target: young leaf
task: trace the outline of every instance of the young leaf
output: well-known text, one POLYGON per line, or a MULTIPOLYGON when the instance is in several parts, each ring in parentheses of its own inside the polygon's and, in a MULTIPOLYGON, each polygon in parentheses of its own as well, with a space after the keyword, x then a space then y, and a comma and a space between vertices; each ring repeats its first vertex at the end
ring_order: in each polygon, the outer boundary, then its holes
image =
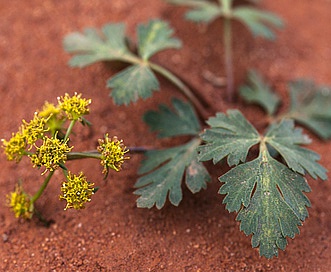
POLYGON ((240 86, 240 95, 248 102, 257 104, 264 108, 266 112, 270 115, 274 114, 280 102, 280 98, 273 92, 268 84, 264 81, 262 77, 257 71, 253 70, 248 70, 248 85, 240 86))
POLYGON ((137 201, 137 207, 150 208, 155 205, 159 210, 164 206, 168 193, 169 195, 169 201, 177 207, 182 199, 181 183, 185 172, 185 183, 192 193, 195 193, 206 187, 206 183, 210 181, 210 177, 207 171, 201 163, 197 161, 196 147, 200 145, 200 140, 195 138, 186 144, 181 146, 176 147, 163 150, 146 151, 146 158, 142 163, 139 174, 147 174, 139 179, 138 180, 134 188, 140 188, 135 191, 135 195, 140 195, 137 201))
POLYGON ((159 111, 149 111, 145 114, 143 118, 145 122, 149 125, 152 131, 159 131, 158 137, 162 138, 166 137, 170 137, 182 135, 196 135, 200 132, 201 128, 197 117, 191 104, 182 101, 178 99, 173 99, 172 102, 174 110, 172 110, 165 105, 159 105, 159 111))
POLYGON ((153 91, 159 90, 159 83, 155 75, 151 69, 147 66, 143 65, 134 65, 127 68, 123 71, 115 75, 115 76, 108 80, 107 87, 112 89, 111 95, 117 105, 121 105, 123 104, 127 105, 131 102, 136 102, 140 98, 146 99, 151 96, 153 91))
POLYGON ((300 147, 299 144, 306 144, 310 143, 310 139, 305 135, 302 134, 302 130, 294 127, 294 120, 283 120, 281 123, 272 125, 269 129, 265 136, 265 142, 272 146, 276 150, 277 150, 286 162, 289 168, 290 168, 294 171, 304 175, 306 171, 315 179, 319 177, 324 180, 327 178, 326 169, 316 162, 321 158, 318 154, 310 150, 300 147))
POLYGON ((216 19, 216 18, 220 17, 221 13, 221 11, 219 7, 217 5, 210 3, 210 4, 196 8, 190 11, 189 11, 185 14, 185 18, 192 21, 197 22, 202 22, 209 23, 216 19))
MULTIPOLYGON (((279 17, 272 13, 245 6, 239 7, 232 7, 232 0, 224 0, 218 5, 214 3, 206 1, 200 0, 167 0, 168 2, 179 5, 184 5, 188 6, 193 7, 193 10, 188 11, 185 16, 187 19, 198 22, 204 22, 208 23, 221 16, 227 17, 234 18, 240 21, 249 28, 253 35, 263 37, 267 39, 274 39, 275 35, 269 26, 275 27, 279 28, 283 26, 283 22, 279 17)), ((251 0, 250 2, 256 3, 258 1, 251 0)))
POLYGON ((283 26, 283 22, 279 17, 272 13, 264 11, 261 11, 257 9, 249 7, 238 7, 233 10, 233 17, 237 19, 247 26, 254 35, 263 37, 263 38, 272 40, 275 39, 275 35, 273 31, 268 27, 269 25, 273 27, 279 28, 283 26))
POLYGON ((327 87, 322 86, 320 87, 315 85, 314 81, 302 80, 298 80, 293 82, 289 85, 291 100, 291 106, 289 112, 286 116, 293 118, 300 123, 308 127, 319 136, 324 139, 327 139, 331 137, 331 89, 327 87))
POLYGON ((240 165, 234 168, 218 179, 225 183, 220 189, 219 194, 227 194, 223 201, 226 205, 229 212, 240 211, 236 219, 241 222, 240 229, 247 235, 253 234, 252 241, 252 247, 260 247, 260 255, 267 258, 271 258, 278 255, 278 248, 284 250, 287 244, 286 237, 294 238, 295 234, 300 232, 298 228, 308 215, 306 207, 310 207, 310 202, 303 192, 309 192, 310 189, 304 177, 294 172, 271 157, 265 147, 257 159, 240 165))
POLYGON ((249 149, 260 141, 260 136, 256 130, 245 118, 238 110, 229 110, 226 115, 221 113, 217 113, 216 117, 210 118, 207 123, 212 127, 206 130, 201 136, 201 139, 207 143, 198 148, 200 162, 201 161, 206 161, 212 159, 215 164, 227 156, 229 156, 227 160, 230 167, 245 161, 248 153, 249 149))
POLYGON ((167 2, 178 5, 183 5, 192 7, 193 9, 186 12, 185 17, 187 19, 196 22, 202 22, 209 23, 215 19, 221 16, 221 10, 219 6, 218 5, 211 2, 206 1, 202 0, 193 0, 189 1, 185 0, 167 0, 167 2))
POLYGON ((169 27, 168 23, 164 21, 158 20, 152 20, 146 25, 139 25, 137 29, 138 37, 138 48, 139 54, 143 60, 148 60, 151 56, 160 51, 169 48, 181 48, 181 41, 176 38, 170 38, 173 33, 173 29, 169 27))
POLYGON ((75 32, 68 35, 64 38, 63 43, 64 49, 68 52, 76 55, 69 61, 69 65, 73 67, 83 67, 99 61, 112 60, 121 60, 132 57, 133 55, 126 46, 125 39, 125 33, 124 35, 125 28, 124 24, 119 23, 117 24, 108 24, 103 27, 100 33, 97 29, 91 28, 86 29, 83 33, 75 32))

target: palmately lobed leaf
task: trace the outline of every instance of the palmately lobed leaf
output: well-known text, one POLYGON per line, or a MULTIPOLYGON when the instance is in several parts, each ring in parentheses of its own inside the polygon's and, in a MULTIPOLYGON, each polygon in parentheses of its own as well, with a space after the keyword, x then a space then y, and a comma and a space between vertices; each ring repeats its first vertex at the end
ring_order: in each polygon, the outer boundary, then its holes
POLYGON ((289 112, 287 115, 302 124, 309 128, 316 134, 322 138, 327 139, 331 137, 331 88, 326 86, 317 86, 313 81, 307 80, 298 80, 290 83, 289 86, 291 100, 291 104, 289 112))
POLYGON ((308 149, 300 147, 299 144, 306 144, 310 143, 310 139, 302 133, 302 130, 294 127, 294 120, 284 120, 277 124, 272 125, 269 129, 265 136, 265 140, 267 144, 271 145, 283 158, 287 164, 292 170, 301 174, 305 174, 307 172, 315 179, 318 177, 324 180, 328 177, 326 174, 327 170, 316 162, 321 158, 318 154, 308 149))
POLYGON ((74 55, 70 61, 70 65, 76 67, 83 67, 99 61, 120 61, 133 64, 107 81, 107 87, 114 89, 111 94, 116 104, 120 105, 124 104, 127 105, 132 102, 136 102, 140 98, 145 99, 151 96, 153 92, 159 90, 159 83, 152 69, 152 64, 147 61, 152 55, 162 50, 170 48, 179 48, 181 44, 180 40, 172 37, 173 30, 167 22, 157 19, 149 21, 146 25, 139 24, 137 28, 138 44, 138 49, 139 57, 130 51, 127 44, 129 39, 125 35, 125 25, 121 23, 106 24, 101 30, 92 28, 86 30, 82 33, 77 32, 70 34, 65 37, 63 42, 65 50, 74 55))
POLYGON ((161 20, 155 19, 156 20, 151 20, 145 25, 139 25, 137 29, 138 37, 138 51, 140 56, 143 60, 147 60, 156 53, 165 49, 174 48, 181 48, 181 42, 179 39, 171 37, 174 32, 167 22, 161 20))
POLYGON ((146 152, 146 158, 142 163, 139 173, 145 175, 138 179, 135 185, 136 190, 135 194, 140 196, 137 201, 137 207, 150 208, 155 205, 160 210, 164 205, 168 195, 171 203, 176 206, 179 204, 182 199, 182 191, 181 186, 183 178, 185 174, 185 183, 192 193, 195 193, 206 187, 208 181, 210 181, 210 177, 207 171, 202 164, 198 162, 196 148, 200 143, 200 139, 192 139, 189 143, 176 147, 163 150, 155 150, 146 152))
POLYGON ((68 53, 76 54, 69 62, 70 66, 77 67, 83 67, 99 61, 114 60, 121 60, 124 58, 133 56, 132 54, 128 49, 125 42, 125 25, 121 23, 106 24, 100 31, 97 29, 91 28, 85 29, 84 33, 76 32, 69 34, 64 38, 63 43, 64 48, 68 53))
POLYGON ((228 156, 227 161, 230 167, 246 160, 249 149, 260 141, 260 136, 256 130, 245 118, 239 110, 227 110, 227 115, 222 113, 217 113, 216 117, 211 118, 206 122, 212 127, 204 131, 200 138, 206 143, 198 148, 199 156, 199 161, 206 161, 212 159, 215 164, 227 156, 228 156))
POLYGON ((237 220, 241 222, 240 229, 247 235, 253 234, 252 241, 252 247, 260 247, 260 255, 267 258, 271 258, 278 255, 278 248, 284 250, 287 244, 286 236, 293 238, 299 231, 299 227, 308 215, 306 207, 310 207, 310 202, 303 192, 309 192, 310 189, 304 177, 296 173, 271 157, 266 149, 263 149, 258 158, 250 162, 244 163, 232 169, 218 179, 225 184, 220 189, 219 194, 227 194, 223 201, 230 212, 239 211, 237 220))
POLYGON ((136 102, 139 98, 146 99, 152 95, 153 91, 159 91, 159 83, 154 73, 148 66, 142 65, 134 65, 127 68, 123 71, 115 75, 115 76, 108 80, 107 87, 112 88, 111 96, 114 100, 115 104, 120 105, 124 104, 127 105, 132 102, 136 102))
POLYGON ((143 119, 149 126, 152 131, 157 131, 160 138, 177 136, 182 135, 196 135, 200 132, 201 128, 196 114, 191 104, 182 101, 178 99, 172 99, 173 110, 165 105, 160 105, 158 111, 149 111, 144 115, 143 119))
POLYGON ((240 86, 240 94, 246 101, 251 103, 255 103, 259 105, 270 115, 274 114, 280 102, 280 98, 273 92, 268 84, 264 81, 262 77, 257 71, 253 70, 248 70, 248 85, 240 86))

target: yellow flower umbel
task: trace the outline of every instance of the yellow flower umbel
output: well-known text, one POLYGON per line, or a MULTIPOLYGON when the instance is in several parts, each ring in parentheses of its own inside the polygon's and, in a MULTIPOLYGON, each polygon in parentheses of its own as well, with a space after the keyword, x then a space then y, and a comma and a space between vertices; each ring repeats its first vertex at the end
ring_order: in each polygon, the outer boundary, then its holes
POLYGON ((7 197, 7 204, 11 209, 14 213, 16 218, 22 217, 23 218, 28 219, 32 217, 33 211, 31 211, 30 206, 30 199, 28 195, 24 193, 21 185, 16 185, 15 190, 15 191, 10 193, 7 197))
POLYGON ((26 140, 22 133, 20 132, 15 133, 17 134, 12 133, 12 138, 8 141, 2 139, 3 144, 2 146, 6 155, 8 160, 10 161, 14 160, 18 163, 22 158, 26 151, 27 143, 26 145, 26 140))
POLYGON ((38 116, 46 119, 52 116, 54 116, 58 115, 61 111, 59 107, 57 107, 53 104, 46 101, 44 105, 43 106, 42 110, 38 112, 38 116))
POLYGON ((66 207, 63 209, 66 210, 71 208, 78 209, 76 210, 85 208, 84 204, 91 201, 91 197, 94 193, 94 183, 88 182, 85 176, 82 172, 77 176, 68 172, 67 180, 62 183, 61 192, 63 193, 59 196, 60 200, 66 200, 67 202, 66 207))
POLYGON ((27 144, 32 145, 39 139, 43 138, 44 134, 44 133, 48 131, 48 127, 47 129, 46 126, 47 119, 43 118, 44 117, 39 117, 37 113, 35 113, 34 118, 29 122, 24 121, 26 120, 21 121, 24 123, 21 127, 21 131, 27 142, 27 144))
POLYGON ((114 171, 119 171, 125 159, 129 159, 129 157, 125 157, 125 154, 130 151, 124 145, 122 140, 118 140, 118 139, 115 135, 111 140, 108 136, 108 134, 106 134, 104 138, 105 139, 99 139, 98 141, 99 145, 97 149, 101 154, 101 164, 104 168, 103 173, 107 175, 109 167, 110 168, 116 170, 114 171))
POLYGON ((87 99, 81 98, 81 94, 79 94, 75 93, 74 96, 70 97, 69 94, 66 93, 64 97, 58 98, 58 100, 59 108, 65 112, 69 120, 81 120, 82 116, 89 114, 89 108, 88 108, 91 103, 91 99, 87 99))
POLYGON ((50 131, 51 135, 55 135, 55 133, 60 131, 62 128, 64 121, 65 123, 65 118, 62 113, 62 110, 58 107, 57 107, 53 104, 46 101, 41 111, 38 112, 38 116, 47 119, 47 123, 46 124, 50 131))
POLYGON ((67 144, 68 140, 64 141, 59 139, 55 137, 49 138, 47 136, 43 138, 43 143, 40 147, 36 146, 36 151, 34 155, 30 155, 31 161, 35 167, 39 167, 44 166, 46 169, 44 173, 48 170, 52 171, 58 168, 59 164, 65 162, 67 158, 66 153, 70 152, 73 147, 69 147, 67 144))

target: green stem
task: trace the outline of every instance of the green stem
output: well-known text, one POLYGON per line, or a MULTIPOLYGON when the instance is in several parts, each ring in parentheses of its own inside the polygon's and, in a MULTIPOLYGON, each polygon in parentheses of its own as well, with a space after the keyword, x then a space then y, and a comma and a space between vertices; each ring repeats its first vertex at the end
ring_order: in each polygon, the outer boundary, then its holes
POLYGON ((50 180, 54 173, 54 171, 50 171, 48 175, 45 179, 43 183, 36 194, 31 198, 31 204, 33 204, 41 195, 47 186, 50 180))
MULTIPOLYGON (((95 150, 90 150, 92 151, 76 152, 71 152, 67 153, 67 160, 72 160, 88 158, 101 159, 101 155, 99 151, 95 150)), ((148 151, 149 150, 153 150, 153 148, 145 147, 128 147, 129 152, 132 153, 143 153, 148 151)))
POLYGON ((224 34, 223 38, 224 46, 225 53, 224 54, 225 58, 224 59, 226 72, 227 84, 226 88, 227 96, 229 102, 232 102, 234 97, 234 84, 233 67, 232 50, 232 46, 231 19, 225 16, 224 21, 224 34))
POLYGON ((101 158, 101 154, 96 150, 91 150, 93 151, 79 152, 71 152, 67 153, 67 160, 72 160, 88 158, 92 158, 99 159, 101 158))
POLYGON ((64 138, 64 142, 67 140, 74 126, 77 121, 78 120, 71 120, 71 121, 67 130, 64 138))
POLYGON ((149 62, 148 65, 149 63, 150 68, 157 72, 163 76, 175 85, 190 101, 196 108, 202 118, 205 120, 209 117, 209 115, 205 108, 200 101, 188 87, 176 76, 168 70, 165 68, 158 65, 154 63, 149 62))

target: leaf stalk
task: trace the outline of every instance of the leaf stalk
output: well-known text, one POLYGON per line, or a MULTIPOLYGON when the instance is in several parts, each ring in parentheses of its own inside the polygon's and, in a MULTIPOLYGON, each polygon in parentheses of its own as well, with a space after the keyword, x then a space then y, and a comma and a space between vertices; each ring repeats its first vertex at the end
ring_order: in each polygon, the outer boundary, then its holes
POLYGON ((224 61, 225 65, 227 82, 226 87, 227 98, 229 102, 232 102, 234 98, 233 90, 234 88, 233 64, 232 49, 232 35, 231 30, 232 32, 231 25, 231 19, 225 16, 224 21, 224 30, 223 34, 224 52, 224 61))
POLYGON ((191 102, 196 108, 201 118, 204 120, 208 119, 209 115, 205 108, 200 101, 190 89, 176 76, 168 70, 165 68, 158 65, 154 63, 149 62, 149 67, 163 76, 175 85, 191 102))

